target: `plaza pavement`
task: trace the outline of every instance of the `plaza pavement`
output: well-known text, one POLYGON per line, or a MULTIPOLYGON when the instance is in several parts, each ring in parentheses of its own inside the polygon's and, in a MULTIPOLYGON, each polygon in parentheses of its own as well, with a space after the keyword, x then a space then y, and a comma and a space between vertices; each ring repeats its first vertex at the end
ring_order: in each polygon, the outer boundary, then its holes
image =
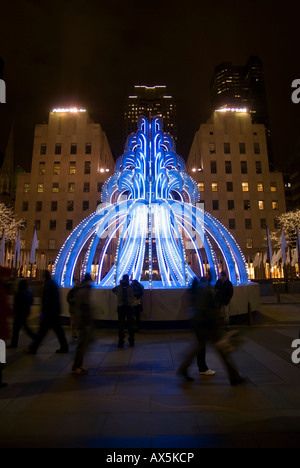
POLYGON ((212 347, 208 347, 207 358, 209 366, 216 371, 216 377, 199 377, 195 362, 189 371, 196 381, 187 383, 177 376, 176 372, 186 351, 192 342, 192 334, 187 330, 143 330, 137 334, 136 348, 117 349, 117 330, 100 328, 96 333, 96 339, 85 358, 85 364, 89 369, 89 375, 84 377, 70 375, 76 342, 70 338, 70 329, 65 327, 70 343, 70 353, 66 355, 55 355, 58 344, 54 335, 50 331, 36 357, 25 353, 30 340, 22 333, 18 350, 7 350, 7 365, 4 371, 4 380, 9 383, 9 387, 0 390, 0 447, 85 448, 134 448, 171 449, 284 447, 285 448, 300 447, 300 366, 292 363, 292 341, 298 337, 300 325, 300 295, 281 295, 279 305, 274 297, 262 298, 261 315, 255 315, 255 324, 250 327, 245 324, 239 324, 245 343, 233 356, 241 371, 249 380, 245 386, 231 387, 219 358, 212 347))

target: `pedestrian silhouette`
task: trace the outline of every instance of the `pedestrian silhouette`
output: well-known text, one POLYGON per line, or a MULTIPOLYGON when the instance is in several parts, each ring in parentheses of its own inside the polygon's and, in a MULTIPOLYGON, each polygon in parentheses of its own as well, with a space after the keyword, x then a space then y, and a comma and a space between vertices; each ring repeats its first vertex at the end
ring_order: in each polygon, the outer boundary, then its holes
POLYGON ((78 280, 74 280, 74 285, 72 289, 68 292, 67 297, 67 301, 69 305, 70 321, 72 338, 77 338, 76 319, 76 310, 77 302, 76 297, 78 290, 78 288, 80 283, 78 280))
MULTIPOLYGON (((10 333, 8 321, 9 318, 14 316, 13 311, 9 303, 9 298, 8 283, 11 274, 10 270, 6 268, 0 267, 0 305, 1 303, 0 312, 0 340, 3 340, 4 342, 10 338, 10 333)), ((8 385, 2 382, 2 374, 4 363, 0 363, 0 388, 6 387, 8 385)))
POLYGON ((17 291, 14 298, 14 312, 15 318, 13 328, 13 334, 10 347, 13 348, 17 348, 19 340, 19 334, 22 327, 32 340, 35 339, 36 336, 27 324, 27 320, 31 312, 31 307, 33 303, 33 294, 29 289, 27 280, 23 279, 19 282, 17 291))
POLYGON ((223 315, 225 325, 228 327, 230 323, 230 316, 229 312, 230 302, 233 296, 234 292, 233 286, 231 282, 228 278, 226 271, 221 271, 220 276, 216 283, 215 287, 216 291, 216 299, 217 305, 220 309, 220 315, 223 315))
POLYGON ((134 305, 134 291, 133 286, 129 284, 129 275, 124 275, 119 285, 112 290, 117 296, 118 326, 119 324, 119 335, 118 348, 124 348, 125 335, 126 321, 127 323, 128 330, 129 336, 129 340, 130 347, 134 347, 135 343, 135 325, 133 305, 134 305))
POLYGON ((91 275, 87 272, 81 284, 76 287, 76 291, 74 297, 74 301, 75 325, 79 333, 78 344, 76 349, 74 361, 72 369, 72 373, 76 375, 88 375, 88 370, 83 367, 83 361, 84 355, 89 345, 92 341, 93 331, 93 324, 94 320, 93 315, 92 292, 92 280, 91 275))
POLYGON ((55 353, 67 353, 69 349, 66 339, 64 331, 60 322, 61 308, 60 290, 58 286, 51 277, 50 273, 46 269, 44 278, 45 278, 42 294, 41 315, 41 319, 40 328, 37 336, 34 340, 29 349, 30 354, 36 354, 37 350, 48 331, 52 328, 56 335, 60 344, 60 348, 55 353))
POLYGON ((231 385, 236 385, 244 383, 245 379, 241 376, 230 356, 234 344, 227 342, 225 332, 219 327, 219 309, 218 304, 215 299, 215 291, 211 288, 207 277, 201 278, 198 286, 195 291, 195 315, 193 319, 194 325, 194 330, 197 341, 197 346, 188 354, 178 370, 178 374, 183 376, 189 381, 195 380, 187 373, 189 368, 196 355, 198 356, 198 366, 200 357, 205 355, 205 351, 207 342, 212 342, 219 354, 228 374, 231 385))

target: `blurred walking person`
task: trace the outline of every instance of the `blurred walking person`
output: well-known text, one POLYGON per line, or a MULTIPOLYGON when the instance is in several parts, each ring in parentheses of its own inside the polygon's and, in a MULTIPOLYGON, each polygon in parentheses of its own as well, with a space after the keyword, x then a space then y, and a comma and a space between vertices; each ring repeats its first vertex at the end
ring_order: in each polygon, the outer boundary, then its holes
POLYGON ((70 321, 71 331, 72 337, 73 339, 77 338, 76 319, 76 306, 77 302, 76 295, 77 294, 80 283, 78 280, 74 280, 74 285, 72 289, 68 292, 67 297, 67 301, 69 305, 70 321))
POLYGON ((13 327, 13 334, 11 342, 10 348, 17 348, 19 340, 19 332, 23 326, 25 331, 32 340, 37 336, 34 333, 27 324, 27 320, 31 312, 31 307, 33 304, 33 294, 29 289, 27 280, 23 279, 19 282, 17 291, 14 298, 14 305, 13 309, 14 311, 15 319, 13 327))
POLYGON ((125 274, 120 282, 121 283, 112 290, 117 296, 117 305, 119 325, 119 335, 118 348, 124 348, 125 335, 126 321, 127 325, 129 334, 129 340, 130 347, 134 347, 135 343, 135 325, 133 305, 134 305, 134 291, 133 287, 129 282, 129 275, 125 274))
POLYGON ((219 326, 219 308, 216 302, 214 292, 209 285, 207 276, 200 280, 199 286, 195 292, 195 306, 194 329, 198 344, 197 348, 192 350, 188 355, 178 370, 178 374, 184 376, 189 381, 195 380, 187 372, 197 353, 198 359, 200 355, 205 356, 205 351, 207 342, 212 342, 216 348, 226 369, 230 383, 233 386, 244 383, 245 379, 241 376, 230 356, 229 348, 231 350, 229 343, 226 343, 226 336, 219 326))
MULTIPOLYGON (((13 311, 9 303, 9 299, 8 282, 11 273, 9 269, 0 267, 0 306, 1 304, 0 311, 0 340, 3 340, 4 342, 10 338, 10 331, 8 322, 8 318, 13 317, 13 311)), ((0 363, 0 388, 7 387, 7 384, 2 382, 2 373, 5 362, 0 363)))
POLYGON ((88 370, 83 367, 83 359, 89 345, 92 341, 93 331, 93 325, 94 319, 93 315, 92 292, 92 276, 87 272, 81 284, 77 286, 76 293, 74 297, 75 325, 79 333, 78 344, 76 349, 74 361, 72 369, 72 373, 76 375, 88 375, 88 370))
POLYGON ((30 354, 36 354, 38 348, 50 329, 53 329, 57 337, 61 347, 55 353, 68 353, 69 348, 64 331, 60 322, 61 308, 61 304, 60 291, 59 287, 51 277, 50 273, 46 269, 44 278, 45 278, 42 294, 41 315, 41 319, 40 328, 38 334, 31 345, 29 349, 30 354))

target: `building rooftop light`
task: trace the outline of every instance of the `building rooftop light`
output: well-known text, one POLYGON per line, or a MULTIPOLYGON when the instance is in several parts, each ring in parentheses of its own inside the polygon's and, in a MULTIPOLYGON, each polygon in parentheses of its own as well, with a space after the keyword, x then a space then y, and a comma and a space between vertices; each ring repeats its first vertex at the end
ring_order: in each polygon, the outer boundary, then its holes
POLYGON ((216 109, 216 112, 229 112, 244 113, 248 113, 248 109, 246 108, 231 108, 223 107, 225 108, 216 109))
POLYGON ((52 112, 55 113, 71 113, 86 112, 86 110, 84 109, 79 109, 75 107, 71 107, 73 108, 56 108, 52 109, 52 112))

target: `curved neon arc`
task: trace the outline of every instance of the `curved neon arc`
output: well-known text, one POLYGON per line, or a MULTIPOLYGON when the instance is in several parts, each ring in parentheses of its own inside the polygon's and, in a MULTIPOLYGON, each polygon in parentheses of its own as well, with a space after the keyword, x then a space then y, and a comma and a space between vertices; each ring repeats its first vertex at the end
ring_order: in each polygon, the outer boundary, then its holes
POLYGON ((81 276, 94 265, 98 265, 98 270, 95 274, 98 288, 114 286, 125 273, 137 279, 144 279, 146 270, 148 275, 145 286, 151 288, 159 280, 163 287, 187 287, 192 280, 195 274, 187 262, 187 246, 196 252, 197 267, 203 275, 205 270, 203 248, 214 282, 220 269, 218 257, 223 259, 233 284, 244 284, 248 282, 248 275, 245 258, 233 237, 225 227, 212 216, 195 206, 200 197, 196 182, 186 173, 184 160, 176 154, 174 140, 170 135, 164 133, 161 119, 157 117, 150 121, 143 117, 139 121, 137 132, 128 137, 124 155, 117 160, 115 173, 107 180, 102 189, 102 206, 93 214, 80 223, 66 240, 55 263, 54 277, 63 286, 71 287, 76 266, 82 257, 81 276), (111 252, 115 251, 114 261, 107 274, 103 277, 104 262, 110 246, 111 252), (155 253, 159 272, 159 279, 154 278, 154 269, 155 253))

